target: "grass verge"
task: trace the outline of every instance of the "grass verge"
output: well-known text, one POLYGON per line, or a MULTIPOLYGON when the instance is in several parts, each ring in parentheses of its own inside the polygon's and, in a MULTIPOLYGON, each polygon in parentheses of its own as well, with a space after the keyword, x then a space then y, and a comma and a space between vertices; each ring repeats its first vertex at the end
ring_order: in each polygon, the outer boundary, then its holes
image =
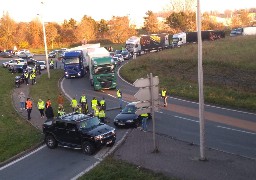
MULTIPOLYGON (((256 36, 241 36, 232 38, 228 37, 227 38, 212 42, 203 42, 203 59, 204 81, 204 90, 205 102, 220 105, 236 108, 249 110, 255 112, 256 110, 256 65, 255 57, 256 41, 256 36)), ((127 80, 132 83, 138 78, 147 77, 147 74, 151 73, 155 76, 159 76, 160 82, 160 87, 164 87, 167 88, 168 94, 172 96, 182 97, 193 100, 198 100, 197 67, 197 44, 191 44, 184 47, 166 50, 156 53, 152 53, 141 56, 135 60, 130 62, 121 69, 120 74, 127 80)))
POLYGON ((0 163, 10 158, 19 153, 28 149, 42 140, 42 136, 41 132, 36 129, 19 116, 13 107, 11 95, 12 95, 12 90, 14 87, 14 75, 4 68, 0 67, 0 80, 1 78, 0 85, 0 124, 0 163))
POLYGON ((111 157, 109 157, 104 160, 97 166, 93 169, 81 177, 80 180, 88 180, 86 179, 95 180, 109 180, 116 179, 116 180, 120 179, 125 180, 154 180, 170 180, 174 178, 169 178, 163 175, 158 173, 154 173, 151 171, 142 168, 138 168, 137 166, 130 164, 120 160, 116 160, 111 157))

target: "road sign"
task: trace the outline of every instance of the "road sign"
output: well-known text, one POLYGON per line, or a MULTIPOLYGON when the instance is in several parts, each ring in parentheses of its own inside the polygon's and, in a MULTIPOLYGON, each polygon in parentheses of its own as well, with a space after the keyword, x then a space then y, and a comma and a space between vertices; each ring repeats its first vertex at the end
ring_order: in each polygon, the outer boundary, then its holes
POLYGON ((139 87, 139 88, 143 87, 156 86, 159 84, 159 80, 158 76, 154 76, 156 77, 153 77, 153 84, 150 84, 150 79, 148 78, 141 78, 136 80, 133 84, 135 87, 139 87))
MULTIPOLYGON (((151 98, 151 94, 150 88, 146 87, 147 88, 140 88, 138 92, 134 95, 135 98, 141 101, 146 101, 151 100, 152 96, 151 98)), ((152 89, 154 100, 158 100, 159 90, 158 86, 153 86, 151 89, 152 89)))

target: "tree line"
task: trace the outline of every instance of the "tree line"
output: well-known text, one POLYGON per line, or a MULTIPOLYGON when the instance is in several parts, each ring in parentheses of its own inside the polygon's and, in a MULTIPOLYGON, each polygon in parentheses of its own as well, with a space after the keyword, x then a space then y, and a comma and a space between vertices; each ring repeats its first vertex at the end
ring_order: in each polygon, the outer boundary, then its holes
MULTIPOLYGON (((91 42, 116 43, 123 43, 130 37, 134 35, 143 34, 159 33, 163 32, 172 34, 183 31, 196 31, 196 13, 187 5, 185 9, 178 11, 173 10, 171 11, 159 13, 155 13, 151 11, 147 11, 144 18, 144 26, 140 29, 136 29, 136 26, 131 23, 128 16, 118 17, 120 16, 114 16, 109 20, 102 19, 99 21, 95 21, 92 17, 85 15, 83 17, 79 22, 73 19, 66 20, 61 24, 54 22, 49 22, 45 23, 47 42, 49 49, 53 49, 59 47, 66 47, 91 42), (158 20, 159 14, 163 17, 161 21, 158 20)), ((0 50, 7 49, 12 49, 15 45, 18 49, 27 48, 43 48, 43 35, 42 22, 37 18, 29 22, 15 22, 7 12, 2 17, 0 20, 0 50)), ((211 13, 204 13, 202 16, 202 30, 223 30, 241 26, 247 26, 251 24, 251 18, 248 11, 244 10, 240 10, 233 13, 231 20, 231 26, 227 27, 213 19, 211 13)))

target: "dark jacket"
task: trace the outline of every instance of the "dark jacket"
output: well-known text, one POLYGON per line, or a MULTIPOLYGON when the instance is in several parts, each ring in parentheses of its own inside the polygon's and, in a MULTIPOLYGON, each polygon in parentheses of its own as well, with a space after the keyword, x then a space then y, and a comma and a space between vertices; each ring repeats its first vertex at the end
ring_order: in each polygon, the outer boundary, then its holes
POLYGON ((48 120, 49 119, 54 118, 54 114, 53 109, 50 105, 47 109, 46 107, 45 114, 48 120))

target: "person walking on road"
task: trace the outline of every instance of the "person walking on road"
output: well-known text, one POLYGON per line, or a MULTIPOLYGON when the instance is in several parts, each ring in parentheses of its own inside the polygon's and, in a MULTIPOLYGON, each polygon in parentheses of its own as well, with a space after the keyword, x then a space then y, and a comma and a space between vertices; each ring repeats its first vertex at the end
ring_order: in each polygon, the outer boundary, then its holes
POLYGON ((147 132, 147 126, 148 114, 146 113, 142 114, 141 113, 142 121, 142 130, 145 132, 147 132))
POLYGON ((31 82, 32 85, 36 84, 36 73, 34 68, 30 74, 30 78, 31 82))
POLYGON ((119 103, 121 110, 122 108, 122 93, 120 89, 117 89, 117 98, 119 99, 119 103))
POLYGON ((25 105, 27 112, 27 116, 28 114, 27 119, 30 120, 31 119, 31 115, 30 117, 32 110, 33 104, 31 100, 29 99, 31 98, 27 98, 27 100, 25 104, 25 105))
POLYGON ((73 109, 73 112, 75 112, 78 104, 76 98, 74 96, 72 100, 71 99, 71 104, 70 104, 73 109))
POLYGON ((161 92, 161 96, 164 102, 164 107, 167 107, 167 92, 166 88, 163 88, 161 92))
POLYGON ((25 105, 26 99, 25 94, 21 91, 18 96, 19 98, 20 103, 20 107, 21 111, 23 109, 25 109, 25 105))
POLYGON ((47 118, 47 120, 53 119, 54 118, 54 114, 53 109, 51 105, 50 104, 47 108, 46 107, 45 114, 47 118))
POLYGON ((44 118, 44 113, 45 105, 44 100, 43 102, 40 98, 37 104, 37 106, 41 116, 41 118, 44 118))

